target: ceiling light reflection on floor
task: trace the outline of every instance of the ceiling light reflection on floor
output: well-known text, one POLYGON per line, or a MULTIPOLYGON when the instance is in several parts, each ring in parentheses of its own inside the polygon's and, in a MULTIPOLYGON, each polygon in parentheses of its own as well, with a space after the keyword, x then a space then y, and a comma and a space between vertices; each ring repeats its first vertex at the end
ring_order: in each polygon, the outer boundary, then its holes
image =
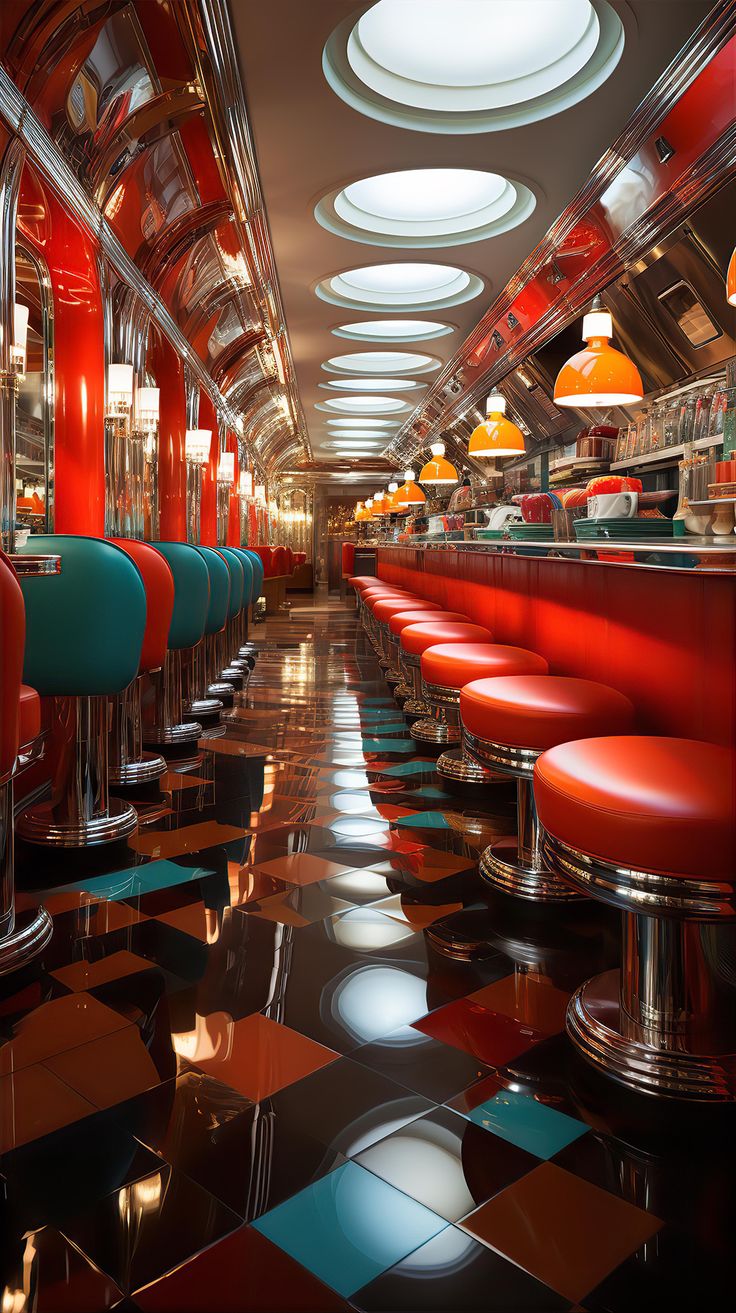
POLYGON ((483 290, 484 282, 478 276, 455 266, 421 262, 402 262, 359 267, 341 272, 321 281, 314 290, 320 298, 331 303, 361 309, 377 308, 383 311, 433 309, 460 304, 475 298, 483 290))

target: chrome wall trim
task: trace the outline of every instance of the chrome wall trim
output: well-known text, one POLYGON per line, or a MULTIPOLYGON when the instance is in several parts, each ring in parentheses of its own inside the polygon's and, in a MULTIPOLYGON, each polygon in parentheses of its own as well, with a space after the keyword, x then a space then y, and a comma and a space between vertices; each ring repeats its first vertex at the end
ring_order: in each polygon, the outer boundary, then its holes
POLYGON ((482 739, 472 734, 463 725, 462 736, 463 749, 471 758, 480 764, 514 776, 531 777, 537 758, 541 755, 540 751, 508 745, 482 739))
POLYGON ((14 337, 14 311, 16 292, 16 231, 20 181, 26 156, 25 146, 16 138, 7 145, 0 167, 0 548, 10 553, 14 552, 16 509, 16 481, 15 477, 17 380, 14 370, 12 352, 14 337))

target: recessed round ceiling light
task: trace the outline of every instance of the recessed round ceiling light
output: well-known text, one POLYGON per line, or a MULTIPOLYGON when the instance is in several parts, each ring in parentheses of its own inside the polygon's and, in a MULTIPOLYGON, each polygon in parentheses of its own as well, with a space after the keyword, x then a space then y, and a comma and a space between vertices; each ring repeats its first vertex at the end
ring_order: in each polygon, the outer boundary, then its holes
POLYGON ((382 419, 366 416, 361 416, 357 418, 339 418, 329 417, 326 421, 329 431, 336 431, 336 436, 341 436, 352 428, 359 427, 361 434, 370 430, 374 436, 383 436, 387 432, 395 431, 401 427, 401 421, 396 420, 382 419))
POLYGON ((428 168, 405 170, 372 176, 330 193, 319 202, 314 215, 323 227, 347 239, 386 246, 421 248, 434 248, 488 239, 517 226, 531 214, 536 204, 535 196, 527 186, 492 172, 457 168, 428 168))
POLYGON ((364 351, 330 357, 322 366, 325 371, 340 374, 347 373, 397 375, 408 373, 424 373, 433 372, 440 368, 442 362, 436 358, 425 354, 396 351, 364 351))
POLYGON ((624 44, 624 24, 607 0, 491 0, 378 0, 356 22, 348 17, 331 35, 323 54, 323 71, 333 90, 353 108, 374 119, 419 131, 464 134, 506 129, 546 118, 581 101, 605 81, 619 62, 624 44))
POLYGON ((334 411, 346 413, 352 412, 360 418, 363 414, 386 414, 407 412, 412 409, 411 403, 395 398, 378 395, 355 395, 357 396, 329 398, 323 402, 314 403, 318 410, 334 411))
POLYGON ((321 299, 340 305, 361 309, 379 308, 383 311, 442 308, 469 301, 479 294, 484 285, 479 277, 457 267, 439 264, 407 262, 367 266, 345 271, 323 280, 316 286, 316 293, 321 299))
POLYGON ((354 378, 334 378, 318 386, 322 388, 349 391, 361 388, 365 391, 409 391, 425 387, 426 384, 398 376, 394 378, 390 377, 376 377, 367 376, 354 378))
POLYGON ((411 342, 430 340, 450 334, 456 330, 452 326, 429 320, 401 319, 392 320, 381 319, 347 324, 336 327, 331 330, 334 335, 352 340, 360 341, 411 342))
POLYGON ((385 444, 386 438, 379 440, 374 440, 367 435, 361 439, 347 440, 340 435, 338 439, 321 443, 324 447, 335 448, 345 450, 354 448, 359 449, 372 448, 381 449, 385 444))

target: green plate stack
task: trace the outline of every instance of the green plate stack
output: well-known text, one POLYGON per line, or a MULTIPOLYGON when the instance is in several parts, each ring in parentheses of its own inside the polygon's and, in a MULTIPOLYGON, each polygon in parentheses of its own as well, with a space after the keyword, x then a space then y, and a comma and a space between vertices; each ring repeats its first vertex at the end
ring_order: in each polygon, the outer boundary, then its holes
POLYGON ((515 523, 509 526, 509 535, 512 540, 538 541, 542 542, 553 541, 553 529, 551 523, 515 523))
POLYGON ((673 521, 665 518, 656 518, 652 519, 619 517, 607 519, 581 519, 573 521, 577 541, 594 541, 653 542, 671 540, 674 532, 673 521))

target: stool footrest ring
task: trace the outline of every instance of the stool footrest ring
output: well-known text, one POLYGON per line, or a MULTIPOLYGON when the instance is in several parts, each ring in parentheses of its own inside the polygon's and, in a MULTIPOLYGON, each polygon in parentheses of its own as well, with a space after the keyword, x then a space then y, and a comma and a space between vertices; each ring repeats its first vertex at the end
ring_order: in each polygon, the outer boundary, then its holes
POLYGON ((585 896, 572 889, 544 866, 525 865, 519 861, 518 842, 516 836, 509 836, 498 840, 484 850, 479 863, 480 874, 485 881, 494 887, 514 896, 536 902, 580 902, 585 896))

